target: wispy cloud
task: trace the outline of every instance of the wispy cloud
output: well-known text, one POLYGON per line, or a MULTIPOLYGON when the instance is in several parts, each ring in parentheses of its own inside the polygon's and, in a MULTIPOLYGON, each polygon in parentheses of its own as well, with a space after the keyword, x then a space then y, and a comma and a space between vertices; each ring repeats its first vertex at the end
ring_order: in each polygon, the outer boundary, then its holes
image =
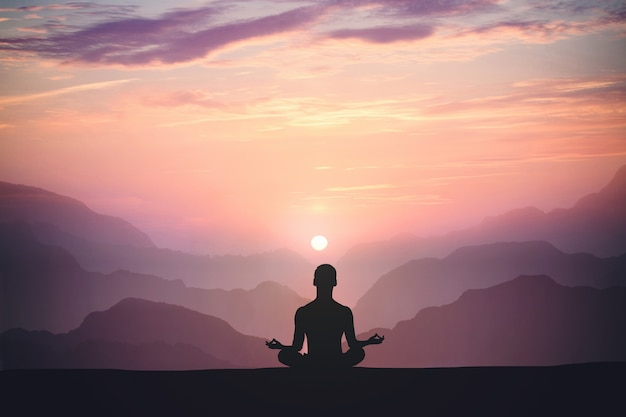
POLYGON ((197 106, 205 108, 227 109, 228 106, 222 102, 214 99, 209 95, 201 91, 195 90, 180 90, 164 94, 145 96, 142 100, 144 104, 151 106, 176 107, 183 106, 197 106))
POLYGON ((335 192, 357 191, 372 190, 377 190, 386 189, 397 188, 397 186, 390 184, 369 184, 367 185, 354 186, 334 187, 328 188, 324 191, 335 192))
POLYGON ((431 36, 434 31, 434 27, 427 25, 411 25, 413 26, 389 27, 379 27, 359 29, 344 29, 331 32, 327 34, 327 38, 334 39, 358 39, 367 42, 384 44, 402 41, 412 41, 425 38, 431 36))
POLYGON ((426 115, 434 117, 450 115, 464 118, 463 114, 475 117, 482 113, 487 117, 492 118, 497 114, 507 114, 520 116, 529 115, 536 118, 537 105, 542 103, 542 111, 544 116, 549 114, 565 116, 580 117, 582 109, 585 114, 620 113, 624 110, 626 101, 626 77, 622 75, 618 75, 592 79, 539 79, 520 82, 515 83, 510 93, 496 96, 489 96, 429 106, 422 111, 426 115))
POLYGON ((78 31, 41 38, 37 37, 0 39, 0 50, 8 51, 37 53, 47 58, 71 62, 106 65, 126 65, 173 64, 186 62, 205 57, 209 53, 239 41, 278 34, 298 29, 317 20, 324 12, 324 7, 309 6, 288 11, 280 14, 219 25, 211 26, 211 19, 217 11, 210 7, 188 10, 179 10, 167 13, 157 19, 137 18, 126 18, 98 24, 78 31))
MULTIPOLYGON (((391 204, 396 203, 404 205, 439 205, 448 203, 450 200, 438 194, 425 194, 415 193, 410 190, 405 189, 394 192, 371 192, 375 190, 351 190, 344 192, 334 192, 330 194, 311 195, 301 198, 302 201, 318 201, 342 201, 360 205, 381 204, 391 204)), ((398 187, 389 187, 392 188, 400 188, 398 187)))
POLYGON ((122 79, 120 80, 108 81, 84 84, 58 89, 42 92, 22 95, 14 96, 8 96, 0 97, 0 105, 18 104, 20 103, 42 99, 56 96, 84 91, 108 88, 128 83, 136 79, 122 79))
POLYGON ((495 0, 424 0, 420 1, 408 0, 328 0, 324 3, 345 8, 369 8, 373 13, 378 14, 402 16, 429 16, 436 15, 440 16, 466 14, 484 10, 495 6, 501 1, 495 0))
POLYGON ((93 10, 97 10, 100 12, 104 10, 113 10, 119 12, 131 12, 136 10, 138 6, 128 5, 96 4, 92 2, 68 2, 64 3, 57 3, 42 5, 35 5, 15 7, 0 7, 0 13, 22 13, 26 12, 28 13, 46 11, 56 11, 79 10, 84 11, 93 10))
MULTIPOLYGON (((538 42, 552 41, 561 37, 624 22, 626 18, 626 8, 614 2, 604 2, 591 8, 580 2, 560 2, 542 7, 543 2, 533 3, 521 12, 514 9, 517 2, 490 0, 426 0, 420 1, 398 0, 328 0, 274 14, 245 19, 224 13, 227 9, 215 3, 209 6, 169 11, 155 18, 137 17, 138 8, 134 6, 101 5, 84 2, 21 7, 0 9, 1 14, 21 13, 25 16, 40 16, 41 12, 58 11, 87 14, 98 13, 98 22, 87 26, 61 24, 50 21, 39 27, 23 28, 32 31, 42 32, 40 36, 25 36, 5 37, 0 39, 0 52, 17 54, 22 53, 35 54, 45 58, 70 63, 111 66, 125 66, 170 65, 192 62, 229 46, 290 32, 298 32, 304 36, 292 36, 284 41, 300 48, 317 43, 319 39, 344 40, 357 40, 375 45, 422 40, 437 36, 440 40, 468 37, 480 37, 482 46, 503 36, 512 37, 518 36, 527 41, 538 42), (366 14, 368 26, 363 26, 364 19, 349 19, 356 13, 366 14), (563 18, 570 12, 575 18, 563 18)), ((280 2, 282 11, 287 3, 280 2)))

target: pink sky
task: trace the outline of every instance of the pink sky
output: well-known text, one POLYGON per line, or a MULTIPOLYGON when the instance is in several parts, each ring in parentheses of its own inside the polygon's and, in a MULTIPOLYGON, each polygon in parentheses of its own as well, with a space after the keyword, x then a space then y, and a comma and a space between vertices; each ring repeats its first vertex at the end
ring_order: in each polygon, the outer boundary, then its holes
POLYGON ((308 256, 315 255, 308 245, 313 234, 324 234, 330 241, 324 256, 332 261, 357 242, 390 238, 398 233, 435 234, 475 224, 485 216, 532 204, 544 210, 571 206, 577 199, 602 187, 626 160, 626 7, 622 1, 574 1, 565 2, 473 0, 373 1, 140 1, 122 6, 98 2, 65 3, 8 1, 0 10, 0 180, 36 186, 79 199, 98 212, 124 217, 151 236, 157 245, 202 253, 249 253, 287 247, 308 256))

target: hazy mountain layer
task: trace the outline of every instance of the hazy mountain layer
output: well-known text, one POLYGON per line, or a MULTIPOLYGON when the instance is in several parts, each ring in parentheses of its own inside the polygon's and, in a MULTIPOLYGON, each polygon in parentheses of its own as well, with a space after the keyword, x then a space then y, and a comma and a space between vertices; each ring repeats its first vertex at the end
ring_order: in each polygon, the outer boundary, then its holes
POLYGON ((271 252, 248 255, 229 255, 215 256, 190 254, 165 248, 145 247, 133 247, 95 242, 69 234, 52 225, 43 223, 36 223, 31 225, 34 234, 43 243, 62 247, 69 251, 86 270, 108 273, 121 269, 141 273, 160 276, 169 279, 182 279, 187 286, 202 288, 240 289, 251 289, 265 281, 274 281, 290 287, 302 295, 310 294, 314 266, 294 252, 285 249, 271 252))
POLYGON ((34 223, 40 222, 50 224, 72 235, 95 242, 136 247, 155 247, 148 236, 121 218, 99 214, 93 211, 80 201, 35 187, 0 182, 0 222, 19 220, 34 223))
MULTIPOLYGON (((361 366, 372 367, 524 366, 538 366, 593 362, 626 361, 626 289, 620 286, 603 289, 561 286, 546 276, 522 276, 514 280, 485 289, 467 291, 455 302, 442 306, 423 309, 413 319, 401 322, 391 330, 376 330, 385 335, 384 344, 366 347, 367 355, 361 366)), ((106 311, 89 314, 81 326, 67 334, 55 335, 45 332, 7 331, 0 338, 5 367, 105 367, 112 364, 123 369, 144 369, 151 362, 152 369, 200 369, 205 366, 224 367, 257 367, 278 366, 275 353, 264 346, 263 339, 240 334, 222 320, 177 306, 136 299, 126 299, 106 311), (140 351, 146 356, 133 367, 133 360, 140 351), (185 351, 191 353, 184 366, 181 362, 185 351)))
POLYGON ((28 332, 16 329, 6 332, 1 336, 4 368, 36 367, 40 368, 61 367, 99 368, 112 367, 127 369, 201 369, 213 367, 264 367, 277 365, 276 352, 267 349, 262 338, 244 335, 236 331, 224 320, 197 312, 180 306, 131 298, 122 301, 105 311, 90 313, 78 328, 66 334, 53 335, 47 332, 28 332))
POLYGON ((384 344, 368 348, 363 366, 384 367, 495 366, 536 366, 605 361, 626 361, 626 287, 599 289, 585 287, 568 287, 557 284, 547 276, 523 276, 511 281, 485 289, 467 291, 455 302, 442 306, 423 309, 412 319, 398 323, 392 330, 385 331, 384 344))
POLYGON ((407 234, 385 241, 365 243, 356 246, 345 254, 336 264, 338 270, 347 284, 355 288, 355 301, 369 289, 380 276, 409 261, 429 257, 443 258, 459 247, 504 242, 546 241, 567 253, 587 252, 600 257, 618 256, 626 253, 626 166, 622 166, 612 180, 598 192, 583 197, 571 208, 554 210, 547 213, 532 207, 524 208, 486 219, 477 226, 440 236, 426 237, 418 237, 407 234))
POLYGON ((460 248, 443 259, 427 258, 411 261, 382 276, 364 295, 358 302, 354 310, 358 328, 364 330, 376 327, 393 327, 398 321, 411 318, 422 308, 450 303, 456 299, 466 290, 487 287, 510 280, 520 275, 546 274, 562 285, 573 286, 589 286, 597 288, 604 288, 615 285, 626 286, 626 254, 618 257, 602 258, 587 254, 566 254, 545 242, 508 242, 460 248))
MULTIPOLYGON (((145 239, 138 238, 135 234, 145 235, 121 220, 95 214, 78 201, 32 187, 2 183, 0 187, 0 220, 19 219, 28 222, 40 242, 63 247, 71 253, 86 270, 108 273, 121 269, 173 279, 181 279, 189 286, 205 288, 251 289, 264 281, 271 280, 288 286, 307 298, 313 293, 310 286, 314 266, 300 256, 287 250, 246 256, 201 256, 155 247, 145 239), (125 224, 119 227, 117 220, 125 224)), ((411 260, 427 257, 443 257, 460 247, 504 241, 547 241, 567 253, 585 252, 604 257, 622 255, 626 250, 626 165, 616 173, 613 180, 599 192, 583 197, 571 208, 554 210, 548 213, 532 207, 521 209, 486 219, 478 226, 436 237, 417 237, 407 234, 387 241, 358 244, 336 263, 341 281, 342 302, 352 305, 371 287, 380 276, 411 260)))
POLYGON ((311 294, 310 285, 314 266, 296 253, 286 250, 245 256, 227 255, 221 256, 195 255, 169 249, 157 248, 145 234, 124 220, 114 217, 95 213, 78 200, 33 187, 0 182, 0 222, 22 221, 28 224, 40 242, 64 248, 70 252, 85 270, 108 274, 121 269, 139 273, 159 276, 169 279, 182 279, 186 285, 200 288, 253 289, 260 283, 269 280, 288 285, 302 295, 311 294))
POLYGON ((211 290, 186 287, 181 280, 172 281, 153 276, 123 271, 106 274, 85 271, 68 252, 61 248, 39 243, 24 223, 0 223, 0 267, 3 296, 2 313, 2 331, 16 326, 31 330, 67 331, 78 326, 88 313, 108 308, 126 297, 136 297, 182 305, 195 310, 225 319, 241 332, 264 337, 289 338, 293 331, 293 315, 296 308, 308 302, 287 287, 271 282, 262 283, 252 290, 211 290))

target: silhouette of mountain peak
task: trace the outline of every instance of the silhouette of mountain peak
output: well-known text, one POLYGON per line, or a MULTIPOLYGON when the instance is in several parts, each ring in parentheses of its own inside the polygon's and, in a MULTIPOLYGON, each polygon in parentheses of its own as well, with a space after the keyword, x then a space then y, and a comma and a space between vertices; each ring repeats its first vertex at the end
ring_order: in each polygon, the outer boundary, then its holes
POLYGON ((7 221, 22 220, 30 224, 37 223, 45 223, 50 224, 71 235, 98 242, 128 246, 143 247, 154 247, 154 244, 146 234, 121 218, 97 213, 82 202, 78 200, 36 187, 0 182, 0 221, 7 221))
POLYGON ((545 212, 534 206, 530 206, 528 207, 511 210, 503 214, 495 216, 486 216, 481 223, 482 226, 487 225, 491 226, 499 224, 503 224, 507 225, 522 222, 526 222, 531 220, 538 219, 545 215, 545 212))
POLYGON ((51 245, 43 244, 37 239, 30 226, 24 221, 16 220, 14 221, 4 222, 0 221, 0 261, 4 257, 9 264, 16 265, 27 255, 31 262, 29 266, 40 269, 49 275, 55 271, 63 271, 63 273, 74 272, 81 269, 80 265, 72 255, 63 248, 51 245))
POLYGON ((477 303, 477 300, 491 300, 496 304, 498 299, 503 302, 510 303, 514 301, 522 303, 531 303, 539 298, 543 299, 561 288, 568 288, 556 282, 549 276, 542 274, 537 275, 521 275, 509 281, 504 282, 485 289, 470 289, 464 292, 458 299, 458 303, 477 303))
POLYGON ((161 342, 173 345, 180 343, 196 346, 213 357, 230 362, 239 366, 269 366, 276 363, 273 352, 262 348, 263 339, 242 334, 236 330, 225 320, 178 305, 135 298, 125 298, 106 310, 89 314, 78 328, 69 332, 67 336, 68 341, 75 344, 88 340, 102 340, 135 344, 161 342))
POLYGON ((491 244, 468 246, 457 249, 450 254, 446 259, 450 261, 484 261, 490 259, 510 258, 516 254, 537 258, 539 257, 544 258, 550 256, 563 255, 563 252, 558 249, 553 245, 544 241, 527 241, 525 242, 500 242, 491 244))
POLYGON ((614 211, 616 210, 621 211, 626 204, 626 164, 617 171, 612 180, 599 191, 588 195, 580 199, 575 205, 575 207, 586 209, 599 207, 604 210, 614 211))
POLYGON ((624 191, 626 188, 626 164, 619 168, 611 181, 605 188, 609 188, 624 191))
POLYGON ((285 285, 278 283, 274 281, 263 281, 256 286, 253 291, 257 291, 266 293, 285 292, 293 293, 294 295, 298 295, 292 289, 285 285))
POLYGON ((202 329, 211 328, 217 334, 232 334, 236 332, 229 323, 219 318, 201 313, 179 305, 129 297, 120 301, 105 311, 99 311, 88 314, 80 326, 68 334, 78 338, 100 338, 112 340, 124 340, 133 342, 144 341, 152 338, 156 340, 160 337, 167 338, 173 335, 190 333, 192 329, 202 329))
POLYGON ((118 316, 121 314, 131 314, 136 318, 141 315, 149 316, 163 313, 172 314, 186 314, 206 317, 226 323, 226 322, 218 318, 206 315, 179 305, 133 297, 128 297, 121 300, 106 310, 92 313, 87 316, 82 326, 87 325, 94 317, 103 316, 118 316))
POLYGON ((602 195, 606 195, 614 198, 616 202, 623 204, 626 203, 626 164, 617 171, 612 180, 604 187, 600 190, 598 194, 602 195))
POLYGON ((135 297, 128 297, 121 300, 110 308, 109 311, 122 310, 140 308, 147 308, 156 304, 166 306, 174 306, 166 303, 161 303, 135 297))
POLYGON ((563 285, 557 283, 554 279, 547 275, 543 274, 536 275, 521 275, 511 280, 497 285, 492 288, 505 287, 541 287, 545 288, 564 287, 563 285))

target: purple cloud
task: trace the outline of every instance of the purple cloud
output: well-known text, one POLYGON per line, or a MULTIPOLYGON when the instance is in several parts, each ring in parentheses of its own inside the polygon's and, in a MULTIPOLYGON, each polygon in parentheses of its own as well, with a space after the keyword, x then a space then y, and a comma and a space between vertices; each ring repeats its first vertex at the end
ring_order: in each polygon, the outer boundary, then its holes
POLYGON ((342 7, 380 6, 378 13, 408 16, 412 17, 419 16, 440 15, 463 14, 483 10, 497 5, 498 0, 422 0, 418 1, 412 0, 328 0, 326 4, 342 7))
POLYGON ((101 4, 86 2, 68 2, 66 3, 53 4, 10 7, 0 7, 0 13, 25 13, 51 11, 51 12, 66 11, 75 11, 83 14, 96 13, 100 15, 104 14, 111 15, 120 15, 134 13, 138 8, 138 6, 132 5, 123 5, 101 4))
POLYGON ((69 33, 54 35, 45 38, 39 37, 28 37, 8 39, 0 39, 0 50, 36 53, 48 58, 72 62, 94 63, 108 65, 144 65, 154 63, 172 64, 185 62, 204 57, 210 52, 238 41, 281 33, 300 28, 315 21, 324 13, 325 8, 313 6, 299 8, 280 14, 207 28, 208 22, 215 12, 211 7, 191 10, 180 10, 168 13, 157 19, 129 18, 98 24, 88 28, 69 33))
POLYGON ((359 39, 367 42, 376 43, 390 43, 400 41, 416 40, 425 38, 433 34, 434 30, 433 26, 423 25, 412 25, 414 26, 394 27, 381 27, 358 29, 347 29, 334 31, 326 35, 330 38, 335 39, 359 39))
MULTIPOLYGON (((40 27, 30 27, 49 33, 44 35, 0 39, 0 51, 37 54, 42 57, 72 63, 135 66, 155 64, 174 64, 188 62, 201 58, 214 51, 234 43, 306 28, 329 14, 344 14, 359 8, 366 8, 373 17, 401 21, 401 24, 366 28, 348 28, 335 30, 321 35, 333 39, 359 39, 366 42, 382 44, 408 40, 418 40, 434 35, 436 22, 429 17, 453 16, 504 9, 507 5, 495 0, 321 0, 312 6, 302 7, 274 15, 220 24, 213 23, 214 16, 225 9, 208 7, 173 11, 153 19, 128 16, 133 7, 104 6, 87 3, 67 3, 60 5, 37 6, 3 10, 14 12, 37 11, 44 7, 48 10, 59 8, 79 10, 81 14, 96 14, 111 19, 105 22, 77 29, 58 21, 49 22, 40 27), (423 20, 427 18, 429 23, 409 24, 406 19, 423 20)), ((491 19, 487 25, 457 30, 456 36, 506 30, 529 36, 533 34, 547 38, 552 35, 574 31, 584 26, 611 24, 625 20, 624 6, 594 4, 595 18, 581 21, 562 21, 561 16, 572 10, 581 13, 591 10, 580 0, 570 2, 558 2, 547 7, 543 2, 537 2, 535 6, 549 14, 537 22, 537 14, 531 14, 532 22, 520 16, 491 19)))
POLYGON ((448 15, 465 14, 485 10, 494 6, 499 2, 496 0, 424 0, 420 1, 398 1, 398 8, 400 13, 413 16, 418 15, 448 15))

